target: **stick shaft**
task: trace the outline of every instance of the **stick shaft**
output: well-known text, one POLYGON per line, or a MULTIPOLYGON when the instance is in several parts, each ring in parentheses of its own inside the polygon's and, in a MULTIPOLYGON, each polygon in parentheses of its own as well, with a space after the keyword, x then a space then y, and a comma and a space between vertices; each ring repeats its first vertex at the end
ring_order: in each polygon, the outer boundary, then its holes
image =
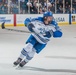
POLYGON ((30 33, 32 32, 20 30, 15 29, 5 28, 5 22, 3 22, 1 26, 2 29, 6 29, 6 30, 18 32, 26 33, 30 33))
POLYGON ((28 31, 19 30, 7 28, 3 28, 10 31, 20 32, 25 33, 32 33, 28 31))

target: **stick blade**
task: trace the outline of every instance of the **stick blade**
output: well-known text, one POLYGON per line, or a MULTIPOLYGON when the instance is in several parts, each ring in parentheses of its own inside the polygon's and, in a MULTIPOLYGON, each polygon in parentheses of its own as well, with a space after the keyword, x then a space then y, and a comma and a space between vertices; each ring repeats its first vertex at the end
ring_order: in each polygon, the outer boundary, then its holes
POLYGON ((1 28, 4 29, 5 29, 5 25, 4 27, 5 23, 4 21, 1 25, 1 28))

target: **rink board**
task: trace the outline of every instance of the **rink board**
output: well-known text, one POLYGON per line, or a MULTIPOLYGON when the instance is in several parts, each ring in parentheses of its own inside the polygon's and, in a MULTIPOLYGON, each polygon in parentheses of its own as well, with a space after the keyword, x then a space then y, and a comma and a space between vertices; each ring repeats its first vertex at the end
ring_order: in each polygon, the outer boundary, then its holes
MULTIPOLYGON (((41 14, 11 14, 5 15, 7 14, 1 14, 0 17, 0 27, 2 23, 5 22, 5 26, 24 26, 24 22, 26 18, 34 18, 44 16, 41 14)), ((69 17, 69 14, 54 14, 54 19, 57 21, 58 25, 69 25, 69 18, 72 18, 71 19, 71 23, 75 25, 76 23, 76 14, 72 14, 71 17, 69 17)))
MULTIPOLYGON (((37 14, 39 15, 35 14, 23 15, 24 14, 20 15, 22 14, 16 16, 17 20, 16 19, 17 26, 23 26, 24 24, 24 22, 26 18, 31 18, 29 19, 35 18, 40 16, 44 16, 41 14, 37 14)), ((68 25, 69 25, 69 14, 63 14, 65 15, 61 14, 54 14, 55 21, 56 20, 58 23, 58 25, 65 25, 63 24, 68 25)))
POLYGON ((14 20, 13 14, 5 15, 7 14, 1 14, 0 17, 0 27, 2 23, 5 22, 5 26, 14 26, 14 22, 13 18, 14 20))

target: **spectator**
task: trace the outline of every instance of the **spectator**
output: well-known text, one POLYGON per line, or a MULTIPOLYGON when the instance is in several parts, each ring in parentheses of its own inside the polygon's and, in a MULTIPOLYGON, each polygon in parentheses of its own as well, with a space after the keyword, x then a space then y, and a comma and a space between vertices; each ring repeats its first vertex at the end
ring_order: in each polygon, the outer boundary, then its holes
POLYGON ((27 9, 29 10, 28 13, 33 13, 34 12, 33 5, 33 1, 31 0, 32 1, 28 1, 27 4, 27 9))
POLYGON ((47 11, 47 7, 46 6, 43 8, 43 12, 46 12, 47 11))
POLYGON ((18 4, 17 0, 11 0, 10 3, 10 14, 18 14, 19 12, 18 4))
POLYGON ((27 12, 27 6, 26 8, 27 2, 26 0, 20 0, 20 13, 23 14, 27 12))
POLYGON ((38 0, 0 0, 0 14, 7 14, 8 13, 8 9, 11 14, 12 14, 16 13, 15 14, 17 13, 18 15, 18 13, 23 14, 27 13, 34 14, 43 13, 43 12, 48 10, 53 12, 53 13, 57 12, 58 13, 64 13, 62 12, 67 13, 72 13, 70 12, 75 13, 76 13, 75 10, 76 12, 76 0, 72 0, 72 10, 71 7, 71 0, 39 0, 39 4, 38 1, 38 0), (20 4, 20 8, 19 7, 19 2, 20 4), (56 6, 55 4, 56 1, 56 6), (64 2, 64 7, 63 5, 64 2), (8 3, 9 1, 9 5, 8 3), (56 11, 55 9, 56 7, 56 11), (19 12, 19 8, 20 10, 19 12))
POLYGON ((73 0, 73 9, 74 7, 76 11, 76 0, 73 0))
POLYGON ((55 0, 48 0, 52 3, 50 4, 54 4, 55 2, 55 0))
POLYGON ((41 6, 39 9, 39 14, 43 14, 43 11, 41 6))
POLYGON ((50 12, 51 10, 54 14, 55 12, 55 4, 52 4, 51 8, 50 6, 50 12))
POLYGON ((72 13, 75 14, 76 12, 75 8, 72 8, 72 13))

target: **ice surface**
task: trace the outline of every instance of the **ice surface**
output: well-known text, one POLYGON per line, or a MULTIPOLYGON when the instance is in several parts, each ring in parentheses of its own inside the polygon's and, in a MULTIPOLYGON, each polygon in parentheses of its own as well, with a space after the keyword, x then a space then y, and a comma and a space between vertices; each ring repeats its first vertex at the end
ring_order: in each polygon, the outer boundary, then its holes
MULTIPOLYGON (((30 34, 28 33, 24 33, 12 31, 9 31, 4 29, 0 29, 0 75, 7 75, 5 74, 10 75, 76 75, 76 26, 74 25, 70 25, 68 26, 61 26, 61 28, 63 32, 63 37, 61 38, 51 38, 50 41, 44 50, 42 50, 40 54, 35 54, 34 58, 27 64, 22 68, 20 69, 16 68, 18 67, 13 67, 13 63, 17 58, 19 56, 20 52, 24 46, 25 45, 25 41, 26 41, 30 34)), ((27 30, 27 28, 25 27, 13 27, 13 29, 24 30, 28 31, 27 30)))

